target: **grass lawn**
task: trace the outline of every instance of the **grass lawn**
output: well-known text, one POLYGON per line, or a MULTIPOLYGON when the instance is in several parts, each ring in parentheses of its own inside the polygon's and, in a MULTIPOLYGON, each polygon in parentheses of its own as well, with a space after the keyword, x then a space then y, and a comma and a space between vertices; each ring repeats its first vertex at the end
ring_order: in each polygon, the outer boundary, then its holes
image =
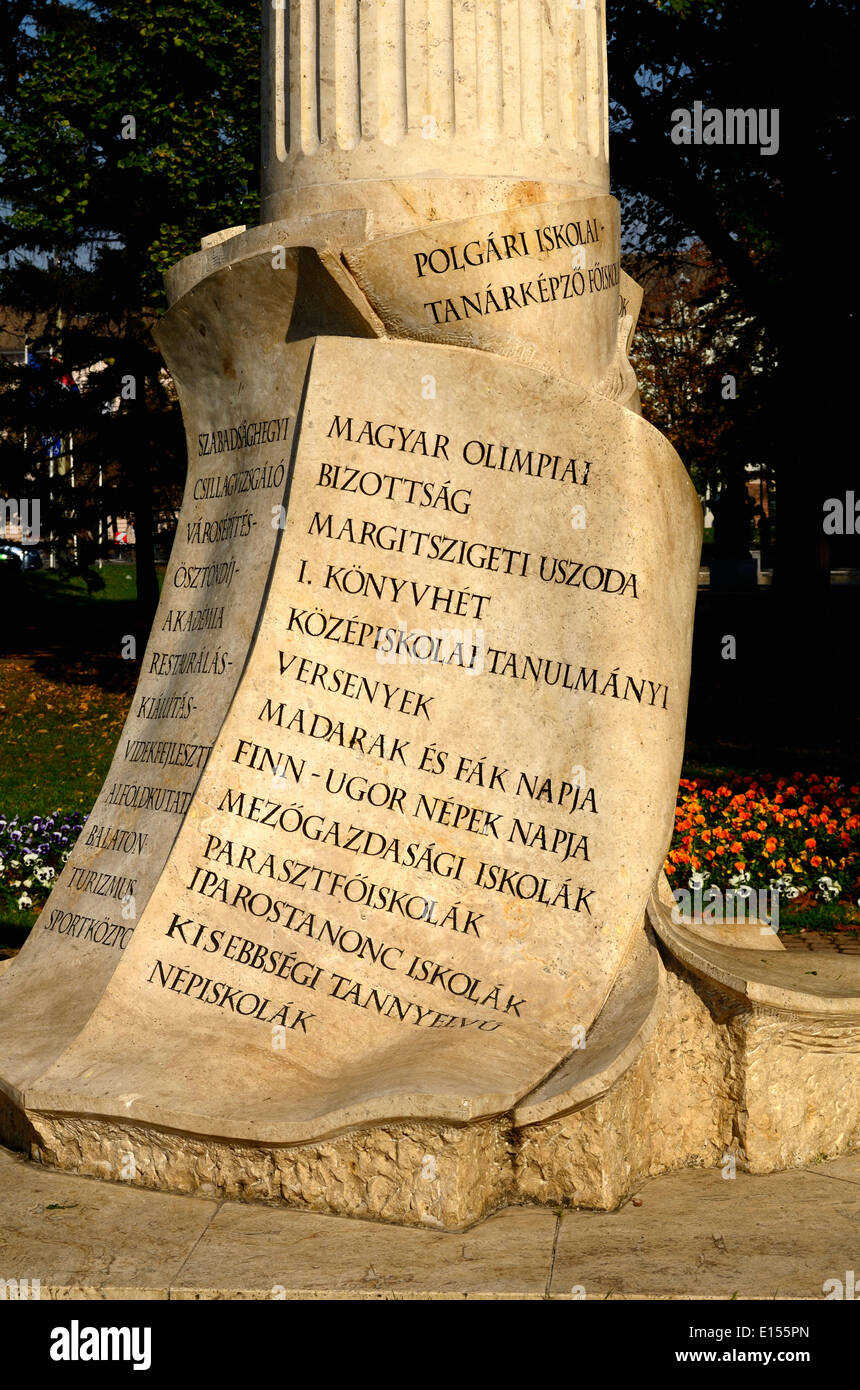
POLYGON ((138 663, 122 658, 123 638, 134 633, 134 566, 107 564, 101 572, 106 587, 89 597, 83 580, 45 571, 23 576, 11 622, 4 624, 0 674, 0 723, 6 753, 0 770, 0 815, 25 817, 57 810, 89 810, 104 778, 137 679, 138 663))
MULTIPOLYGON (((5 754, 0 767, 0 817, 25 819, 54 812, 89 812, 106 775, 137 682, 138 662, 122 659, 123 638, 136 632, 134 565, 107 564, 97 573, 105 586, 89 594, 84 579, 46 570, 16 576, 0 596, 5 616, 0 637, 0 728, 5 754)), ((0 917, 0 948, 20 945, 37 914, 9 906, 8 895, 0 917)))
POLYGON ((0 770, 0 809, 5 816, 28 817, 56 810, 89 810, 104 779, 130 701, 133 682, 122 688, 118 671, 116 683, 120 688, 106 689, 99 683, 104 667, 88 670, 85 660, 78 663, 73 680, 58 679, 51 662, 35 657, 0 657, 0 721, 5 755, 0 770))
MULTIPOLYGON (((104 688, 105 662, 90 665, 83 653, 77 658, 73 673, 58 677, 54 661, 44 656, 0 656, 0 726, 5 754, 0 767, 0 816, 28 820, 35 815, 47 816, 55 811, 88 813, 106 776, 131 699, 137 671, 136 663, 120 663, 134 669, 114 672, 113 688, 104 688)), ((19 945, 38 915, 7 905, 0 919, 0 947, 19 945)))

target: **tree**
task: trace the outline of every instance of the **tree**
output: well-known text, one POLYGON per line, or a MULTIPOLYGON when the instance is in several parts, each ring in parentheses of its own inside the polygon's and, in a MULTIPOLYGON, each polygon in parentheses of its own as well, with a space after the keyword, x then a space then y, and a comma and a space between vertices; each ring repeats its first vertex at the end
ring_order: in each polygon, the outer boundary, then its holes
POLYGON ((706 248, 696 242, 668 260, 641 255, 628 258, 628 268, 646 292, 632 353, 645 412, 677 447, 702 498, 745 476, 747 464, 762 464, 767 444, 760 436, 763 416, 761 390, 771 365, 759 319, 743 307, 723 267, 714 264, 706 248), (738 396, 738 380, 744 384, 738 396))
MULTIPOLYGON (((148 627, 157 601, 151 517, 160 497, 181 491, 185 454, 177 408, 149 329, 165 306, 161 276, 174 262, 198 248, 201 234, 257 217, 257 152, 259 121, 259 3, 252 0, 7 0, 0 21, 0 203, 7 209, 0 233, 0 305, 24 312, 42 326, 34 346, 51 349, 63 374, 87 374, 86 391, 45 394, 31 372, 7 370, 2 381, 6 436, 0 455, 0 479, 7 486, 29 476, 47 497, 50 440, 60 434, 75 437, 76 511, 96 505, 76 492, 102 470, 114 491, 114 509, 134 512, 142 624, 148 627)), ((55 525, 72 525, 66 498, 55 499, 55 525)))
MULTIPOLYGON (((850 0, 608 0, 614 177, 635 249, 664 257, 701 243, 725 281, 725 308, 749 329, 764 371, 737 370, 742 429, 731 430, 734 443, 747 431, 775 483, 778 579, 793 601, 827 580, 827 540, 821 524, 825 500, 850 486, 850 456, 844 445, 853 345, 829 250, 839 215, 850 203, 853 63, 858 32, 850 0), (778 112, 778 142, 684 145, 673 142, 674 114, 696 107, 778 112), (751 391, 763 418, 754 426, 751 391)), ((112 393, 128 377, 137 389, 116 415, 91 421, 85 450, 117 458, 118 482, 140 522, 142 586, 151 609, 155 585, 145 535, 154 490, 181 477, 181 449, 162 417, 173 418, 148 328, 163 304, 160 274, 196 246, 200 233, 255 218, 259 0, 7 0, 0 21, 0 141, 5 157, 0 197, 10 209, 0 239, 10 263, 0 277, 0 302, 42 313, 65 370, 109 363, 98 388, 112 393)), ((82 396, 57 402, 72 417, 85 408, 82 396)), ((0 457, 2 470, 24 466, 0 457)))
POLYGON ((781 0, 608 0, 614 177, 637 248, 659 256, 682 256, 693 242, 701 243, 724 273, 738 312, 754 318, 766 368, 754 383, 740 370, 738 398, 753 385, 761 412, 757 444, 776 486, 777 581, 790 606, 809 603, 812 592, 828 581, 827 541, 822 531, 823 500, 848 484, 847 426, 848 376, 853 359, 846 308, 830 277, 830 235, 834 219, 849 206, 853 128, 852 77, 858 34, 854 7, 845 0, 821 0, 801 5, 781 0), (770 153, 759 143, 675 144, 673 114, 693 110, 698 101, 704 109, 747 109, 778 114, 778 149, 770 153))

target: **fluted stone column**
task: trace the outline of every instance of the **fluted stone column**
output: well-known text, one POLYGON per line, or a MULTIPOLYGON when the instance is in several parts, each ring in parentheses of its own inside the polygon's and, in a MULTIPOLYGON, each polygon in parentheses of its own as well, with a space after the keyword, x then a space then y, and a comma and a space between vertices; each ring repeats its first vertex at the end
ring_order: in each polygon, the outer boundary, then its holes
POLYGON ((421 223, 505 207, 608 192, 608 126, 604 0, 314 0, 275 0, 264 8, 263 96, 263 220, 364 206, 377 215, 376 236, 421 223))

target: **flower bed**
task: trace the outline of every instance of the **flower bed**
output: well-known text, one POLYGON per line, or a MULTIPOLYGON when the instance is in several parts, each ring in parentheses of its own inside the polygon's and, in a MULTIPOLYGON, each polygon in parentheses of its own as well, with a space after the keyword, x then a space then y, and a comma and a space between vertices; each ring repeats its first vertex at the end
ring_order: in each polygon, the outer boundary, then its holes
MULTIPOLYGON (((672 889, 777 890, 786 907, 828 910, 827 917, 855 925, 860 894, 860 788, 843 784, 836 776, 797 775, 789 779, 769 776, 700 776, 680 781, 673 839, 665 867, 672 889)), ((5 911, 32 912, 41 910, 87 819, 81 813, 57 813, 24 821, 0 818, 0 904, 5 911)))
POLYGON ((672 889, 776 890, 792 909, 832 907, 831 918, 855 925, 860 894, 860 787, 845 785, 838 777, 796 773, 792 778, 764 775, 719 777, 703 776, 681 780, 671 849, 665 867, 672 889))
POLYGON ((0 816, 0 903, 2 909, 23 912, 37 911, 44 905, 55 880, 69 856, 86 818, 79 813, 64 814, 58 811, 46 817, 36 816, 22 822, 16 817, 8 820, 0 816))

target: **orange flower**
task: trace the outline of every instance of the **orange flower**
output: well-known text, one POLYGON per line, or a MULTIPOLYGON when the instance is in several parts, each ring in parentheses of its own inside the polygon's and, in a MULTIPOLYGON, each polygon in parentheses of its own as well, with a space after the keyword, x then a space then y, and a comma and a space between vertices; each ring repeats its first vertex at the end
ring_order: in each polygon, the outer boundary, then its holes
POLYGON ((860 787, 847 787, 837 776, 795 773, 789 778, 764 775, 759 779, 735 773, 722 782, 709 784, 707 777, 682 779, 675 814, 675 834, 668 860, 676 880, 678 865, 708 863, 720 883, 720 860, 735 864, 737 873, 755 864, 761 873, 773 867, 778 874, 791 869, 801 881, 816 872, 837 873, 845 885, 846 902, 860 894, 860 787))

